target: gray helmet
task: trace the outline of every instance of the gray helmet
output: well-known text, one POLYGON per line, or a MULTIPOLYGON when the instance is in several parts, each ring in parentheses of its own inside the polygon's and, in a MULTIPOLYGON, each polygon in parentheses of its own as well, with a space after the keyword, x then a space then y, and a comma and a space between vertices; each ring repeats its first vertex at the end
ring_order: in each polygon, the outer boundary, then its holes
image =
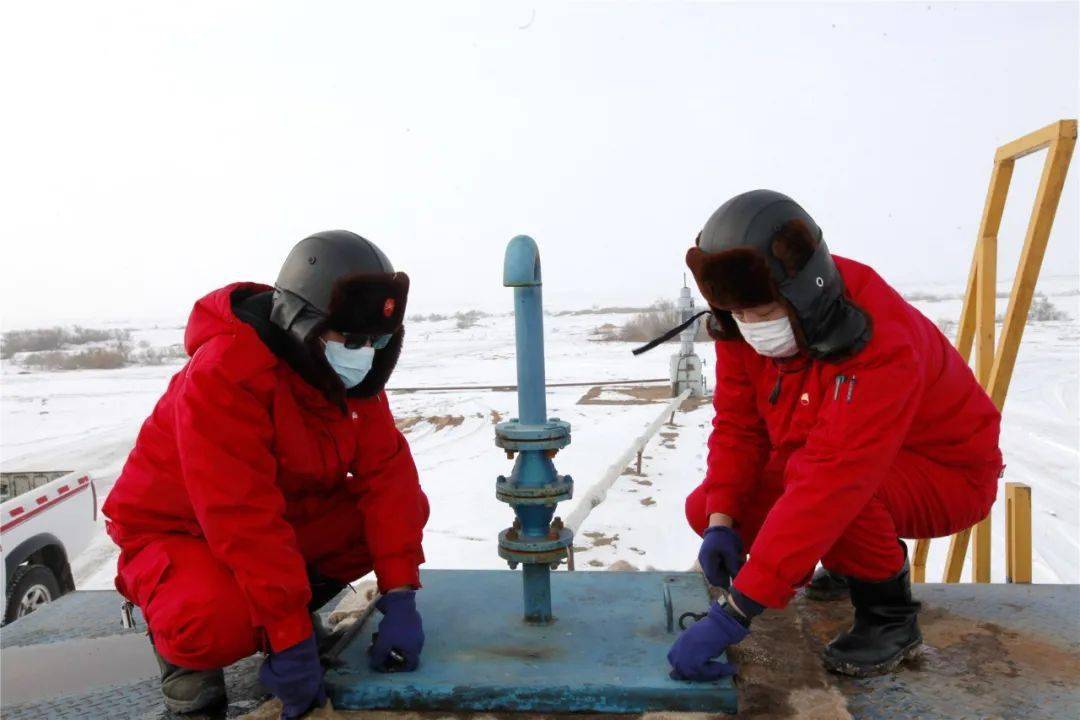
POLYGON ((845 285, 825 242, 820 228, 809 214, 790 197, 771 190, 754 190, 729 199, 710 217, 685 258, 703 295, 712 307, 715 320, 709 327, 718 340, 740 336, 729 311, 779 301, 787 308, 804 349, 814 358, 836 358, 856 353, 869 340, 871 331, 868 316, 845 296, 845 285))
POLYGON ((379 335, 395 333, 403 321, 409 285, 408 275, 395 271, 387 256, 372 242, 350 231, 332 230, 314 234, 297 243, 286 258, 275 284, 270 320, 302 342, 307 342, 314 332, 329 328, 345 333, 379 335))

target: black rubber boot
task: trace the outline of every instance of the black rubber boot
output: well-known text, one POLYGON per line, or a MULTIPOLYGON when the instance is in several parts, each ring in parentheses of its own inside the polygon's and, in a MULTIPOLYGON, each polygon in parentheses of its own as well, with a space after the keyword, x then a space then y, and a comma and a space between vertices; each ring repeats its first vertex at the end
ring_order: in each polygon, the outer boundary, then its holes
POLYGON ((191 670, 174 665, 163 658, 154 647, 154 653, 161 670, 161 688, 166 708, 174 713, 182 714, 198 712, 225 705, 226 699, 226 690, 223 670, 191 670))
POLYGON ((884 674, 893 670, 904 660, 916 654, 923 640, 917 622, 917 617, 921 604, 912 599, 909 578, 909 566, 906 560, 901 570, 895 577, 879 582, 868 582, 849 577, 850 595, 856 613, 853 626, 833 639, 824 649, 824 663, 827 670, 840 674, 861 677, 884 674))
POLYGON ((832 572, 823 567, 819 567, 815 572, 810 582, 805 588, 804 593, 807 598, 816 601, 832 601, 844 599, 850 597, 849 585, 846 577, 832 572))

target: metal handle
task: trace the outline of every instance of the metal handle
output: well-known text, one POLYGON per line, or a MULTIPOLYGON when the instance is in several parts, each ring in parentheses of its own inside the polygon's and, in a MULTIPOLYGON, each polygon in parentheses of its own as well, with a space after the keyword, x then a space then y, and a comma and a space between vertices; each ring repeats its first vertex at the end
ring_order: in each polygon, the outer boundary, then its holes
POLYGON ((674 618, 673 601, 669 584, 665 582, 662 589, 662 593, 666 619, 666 628, 668 633, 674 633, 674 618))
POLYGON ((124 601, 121 606, 121 619, 122 627, 129 630, 135 629, 136 625, 134 614, 134 604, 129 601, 124 601))

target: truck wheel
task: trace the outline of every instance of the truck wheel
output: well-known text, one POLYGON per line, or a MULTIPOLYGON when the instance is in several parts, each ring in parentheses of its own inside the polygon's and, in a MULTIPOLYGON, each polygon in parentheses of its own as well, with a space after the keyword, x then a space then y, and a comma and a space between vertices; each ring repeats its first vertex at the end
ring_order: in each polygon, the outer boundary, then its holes
POLYGON ((19 568, 12 577, 6 597, 4 623, 10 622, 33 612, 43 605, 58 598, 61 594, 57 578, 49 568, 43 565, 29 564, 19 568))

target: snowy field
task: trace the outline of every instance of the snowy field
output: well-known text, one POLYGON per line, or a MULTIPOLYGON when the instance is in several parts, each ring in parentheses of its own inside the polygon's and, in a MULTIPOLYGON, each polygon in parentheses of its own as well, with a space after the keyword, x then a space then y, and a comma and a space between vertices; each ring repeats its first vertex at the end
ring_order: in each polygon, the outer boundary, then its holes
MULTIPOLYGON (((1080 406, 1080 298, 1076 278, 1049 277, 1038 287, 1070 319, 1028 325, 1006 405, 1003 444, 1007 463, 1006 480, 1028 483, 1033 489, 1034 573, 1036 582, 1080 582, 1080 406)), ((510 523, 510 509, 495 499, 494 478, 512 465, 493 445, 493 422, 516 415, 516 396, 513 392, 481 390, 391 392, 391 405, 407 432, 433 510, 424 541, 429 568, 505 568, 496 551, 496 535, 510 523)), ((5 471, 72 469, 91 471, 104 495, 117 476, 141 423, 179 365, 132 367, 106 371, 30 372, 9 361, 1 370, 0 463, 5 471)), ((683 499, 702 479, 711 408, 706 404, 676 416, 674 426, 665 426, 646 449, 642 475, 627 471, 582 525, 576 543, 579 569, 602 569, 622 560, 638 568, 686 570, 694 563, 698 542, 683 520, 683 499)), ((474 328, 458 329, 454 320, 409 322, 405 348, 390 388, 514 384, 513 318, 504 315, 482 318, 474 328)), ((571 422, 574 442, 555 459, 559 472, 573 475, 579 495, 600 478, 636 435, 662 411, 664 399, 643 400, 614 389, 605 390, 595 402, 581 402, 589 386, 549 389, 549 415, 571 422)), ((548 383, 588 383, 665 377, 671 345, 636 359, 628 352, 632 344, 589 340, 603 323, 623 324, 629 315, 546 316, 548 383)), ((103 530, 96 542, 74 562, 78 586, 86 589, 111 587, 116 555, 103 530)), ((942 298, 914 303, 932 320, 955 319, 960 313, 959 287, 903 288, 942 298)), ((174 325, 110 323, 131 329, 133 343, 145 340, 155 347, 181 342, 182 330, 174 325)), ((993 579, 1004 580, 1003 490, 994 509, 993 579)), ((941 578, 947 541, 932 542, 927 579, 941 578)), ((698 349, 711 376, 712 347, 702 343, 698 349)), ((567 516, 576 501, 561 505, 559 515, 567 516)))

